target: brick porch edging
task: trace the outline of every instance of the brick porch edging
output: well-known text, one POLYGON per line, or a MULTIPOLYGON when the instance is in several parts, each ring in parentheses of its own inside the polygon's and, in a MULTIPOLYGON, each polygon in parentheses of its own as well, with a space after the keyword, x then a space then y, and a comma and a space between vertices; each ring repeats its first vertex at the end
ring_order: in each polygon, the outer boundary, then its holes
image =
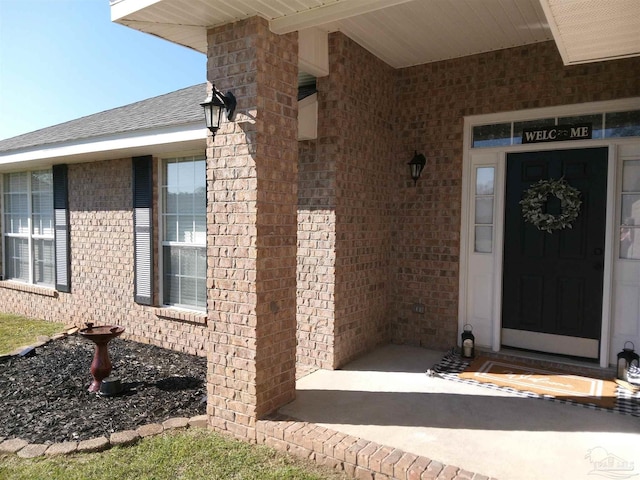
MULTIPOLYGON (((341 471, 358 480, 497 480, 491 478, 396 449, 348 435, 310 423, 293 420, 283 416, 257 421, 257 443, 341 471)), ((141 439, 175 429, 208 427, 207 414, 189 418, 183 417, 171 418, 163 422, 144 425, 137 429, 111 433, 109 440, 104 436, 82 441, 72 441, 49 444, 30 443, 19 438, 5 439, 0 436, 0 454, 16 454, 22 458, 100 452, 115 446, 125 446, 132 445, 141 439)))
POLYGON ((419 456, 373 442, 344 434, 312 423, 300 421, 281 415, 274 415, 267 419, 258 421, 256 425, 257 443, 266 445, 276 449, 344 472, 358 480, 496 480, 495 478, 467 471, 451 465, 446 465, 423 456, 419 456))
POLYGON ((106 450, 114 446, 126 446, 131 445, 143 438, 153 436, 171 430, 190 428, 207 427, 207 415, 200 415, 189 418, 183 417, 170 418, 161 423, 154 423, 141 426, 136 429, 112 433, 109 438, 103 436, 81 441, 71 441, 49 444, 30 443, 20 438, 5 439, 0 436, 0 454, 16 454, 22 458, 34 458, 44 456, 65 455, 75 453, 92 453, 106 450))

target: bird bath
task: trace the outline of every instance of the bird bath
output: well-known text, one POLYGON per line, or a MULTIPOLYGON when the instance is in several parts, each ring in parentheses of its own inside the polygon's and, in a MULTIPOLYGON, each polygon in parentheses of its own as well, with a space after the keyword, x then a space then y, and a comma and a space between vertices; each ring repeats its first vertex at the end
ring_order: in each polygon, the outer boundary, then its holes
POLYGON ((120 335, 125 331, 124 327, 114 325, 98 326, 94 327, 92 323, 86 323, 87 327, 79 331, 80 335, 94 342, 96 346, 93 360, 90 367, 90 371, 93 377, 93 381, 89 387, 88 392, 99 392, 103 379, 109 376, 112 370, 112 366, 108 351, 108 342, 112 339, 120 335))

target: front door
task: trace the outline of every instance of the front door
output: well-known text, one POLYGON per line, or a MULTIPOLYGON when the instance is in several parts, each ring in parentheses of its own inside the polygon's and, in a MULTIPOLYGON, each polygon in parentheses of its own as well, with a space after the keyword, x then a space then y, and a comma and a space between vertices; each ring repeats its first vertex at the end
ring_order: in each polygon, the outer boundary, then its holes
MULTIPOLYGON (((505 223, 502 322, 502 345, 558 354, 598 359, 602 315, 607 169, 607 148, 585 149, 514 153, 508 154, 505 205, 505 223), (527 191, 535 182, 560 178, 579 191, 582 203, 577 217, 571 224, 572 228, 554 229, 549 233, 524 220, 520 203, 527 191)), ((542 208, 543 213, 558 215, 564 211, 559 198, 549 194, 542 208)))

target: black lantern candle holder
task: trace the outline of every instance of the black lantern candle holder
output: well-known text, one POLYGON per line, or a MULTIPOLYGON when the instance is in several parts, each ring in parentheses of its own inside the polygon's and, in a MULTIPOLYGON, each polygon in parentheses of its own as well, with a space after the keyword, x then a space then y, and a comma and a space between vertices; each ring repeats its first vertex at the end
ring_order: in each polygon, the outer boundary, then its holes
POLYGON ((633 351, 635 346, 632 342, 628 341, 624 345, 622 351, 617 354, 617 378, 621 380, 628 381, 627 373, 630 366, 640 367, 640 356, 633 351), (628 348, 629 343, 632 347, 628 348))
POLYGON ((472 332, 472 327, 469 323, 463 326, 463 331, 461 335, 462 341, 462 358, 474 358, 475 354, 475 337, 472 332))

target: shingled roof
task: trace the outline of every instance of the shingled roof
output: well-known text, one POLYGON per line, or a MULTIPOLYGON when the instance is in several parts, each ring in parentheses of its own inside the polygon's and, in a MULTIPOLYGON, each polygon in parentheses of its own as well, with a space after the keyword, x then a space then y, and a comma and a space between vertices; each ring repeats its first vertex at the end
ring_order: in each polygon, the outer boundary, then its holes
POLYGON ((198 122, 202 122, 204 129, 204 117, 200 104, 206 96, 206 84, 203 83, 120 107, 87 116, 0 141, 0 153, 5 153, 26 148, 51 145, 66 142, 72 142, 110 135, 170 127, 198 122))

